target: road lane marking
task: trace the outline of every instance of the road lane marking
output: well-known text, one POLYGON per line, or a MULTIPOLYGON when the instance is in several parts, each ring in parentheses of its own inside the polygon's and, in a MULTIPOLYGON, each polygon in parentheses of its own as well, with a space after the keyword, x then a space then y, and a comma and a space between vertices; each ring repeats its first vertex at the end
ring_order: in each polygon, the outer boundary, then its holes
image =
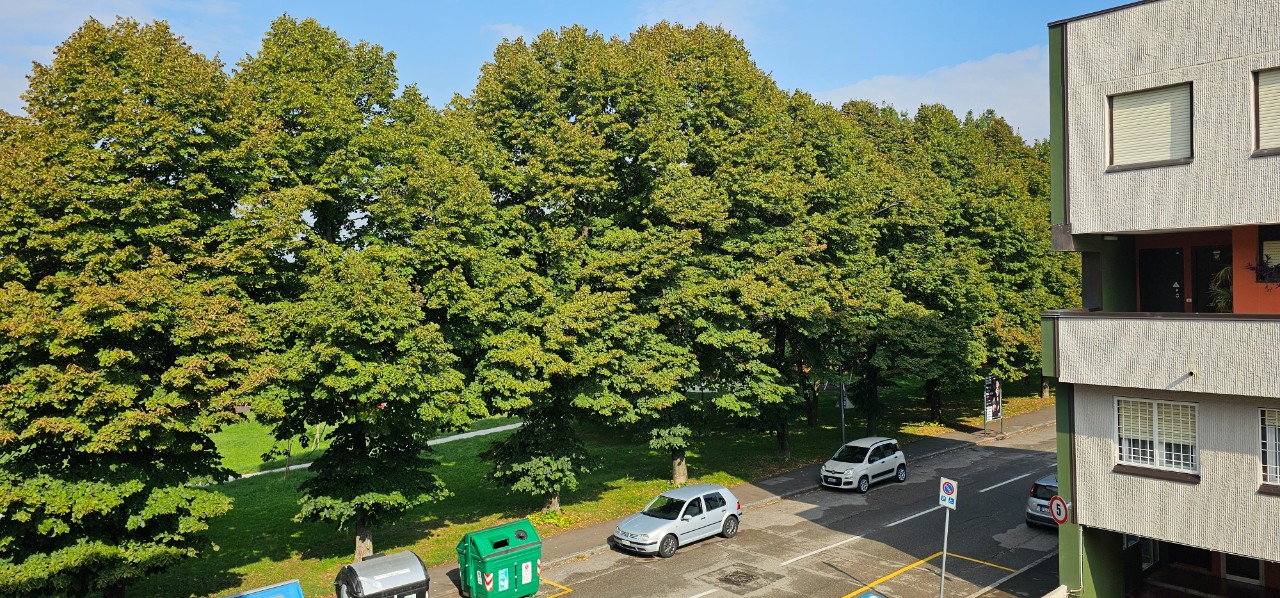
POLYGON ((859 589, 844 596, 843 598, 851 598, 867 590, 874 589, 875 586, 885 582, 905 572, 929 561, 941 555, 943 552, 937 552, 930 556, 903 567, 893 572, 874 581, 859 589))
POLYGON ((977 598, 983 594, 997 587, 1010 579, 1027 571, 1032 568, 1057 555, 1059 551, 1057 549, 1026 566, 969 595, 965 598, 977 598))
POLYGON ((988 562, 960 555, 953 552, 948 552, 949 556, 966 560, 1010 572, 1014 572, 1013 569, 988 562))
POLYGON ((983 489, 978 492, 983 493, 988 491, 1008 484, 1019 480, 1027 477, 1033 474, 1035 472, 1030 472, 1017 477, 1016 477, 983 489))
MULTIPOLYGON (((901 568, 862 587, 856 591, 846 595, 842 598, 850 598, 868 590, 874 590, 875 586, 885 582, 909 570, 919 566, 943 554, 941 551, 901 568)), ((999 569, 1006 571, 1014 571, 1013 569, 950 552, 947 552, 949 556, 962 559, 999 569)), ((1015 572, 999 581, 995 584, 997 585, 1021 572, 1015 572)), ((1022 570, 1024 571, 1049 557, 1043 558, 1022 570)), ((976 598, 976 594, 966 598, 976 598)))
POLYGON ((888 524, 884 527, 892 527, 918 517, 940 509, 943 507, 939 505, 932 508, 896 521, 888 524))
POLYGON ((689 598, 701 598, 717 591, 717 589, 713 588, 713 589, 697 594, 689 598))
POLYGON ((852 536, 841 541, 788 560, 781 563, 782 566, 788 565, 798 561, 844 544, 861 538, 861 536, 852 536))
POLYGON ((549 598, 557 598, 563 596, 572 592, 573 590, 557 583, 549 580, 545 578, 540 578, 541 582, 549 584, 563 591, 561 591, 548 597, 549 598))

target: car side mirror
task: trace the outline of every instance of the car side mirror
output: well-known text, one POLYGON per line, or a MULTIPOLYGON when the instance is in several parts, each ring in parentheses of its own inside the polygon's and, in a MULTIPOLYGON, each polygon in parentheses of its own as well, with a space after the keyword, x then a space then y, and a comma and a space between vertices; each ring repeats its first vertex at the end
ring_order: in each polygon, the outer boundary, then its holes
POLYGON ((681 521, 686 521, 686 522, 691 520, 691 516, 686 514, 681 517, 681 521))

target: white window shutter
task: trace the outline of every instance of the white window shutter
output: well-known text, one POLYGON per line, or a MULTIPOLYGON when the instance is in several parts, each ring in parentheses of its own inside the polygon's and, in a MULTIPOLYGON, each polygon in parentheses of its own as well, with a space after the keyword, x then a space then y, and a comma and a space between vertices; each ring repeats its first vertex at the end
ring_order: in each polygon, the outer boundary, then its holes
POLYGON ((1258 149, 1269 149, 1280 148, 1280 69, 1259 72, 1257 76, 1257 89, 1258 149))
POLYGON ((1191 111, 1191 84, 1186 84, 1114 96, 1112 100, 1112 165, 1140 164, 1188 158, 1192 157, 1191 111))

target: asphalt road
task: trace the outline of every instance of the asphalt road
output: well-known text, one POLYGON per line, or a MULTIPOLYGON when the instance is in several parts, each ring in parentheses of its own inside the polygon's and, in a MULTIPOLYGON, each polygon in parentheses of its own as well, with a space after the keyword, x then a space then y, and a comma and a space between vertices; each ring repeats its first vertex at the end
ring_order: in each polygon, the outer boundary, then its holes
POLYGON ((673 558, 641 557, 613 550, 543 568, 542 578, 550 582, 538 596, 613 597, 731 598, 735 596, 928 598, 938 596, 945 511, 938 503, 940 475, 958 482, 957 509, 951 513, 946 566, 946 598, 1040 597, 1057 586, 1056 530, 1026 528, 1022 512, 1033 480, 1054 470, 1054 428, 1047 427, 981 446, 976 446, 909 464, 909 478, 906 483, 882 482, 865 495, 823 488, 745 512, 740 533, 734 539, 711 538, 680 549, 673 558))

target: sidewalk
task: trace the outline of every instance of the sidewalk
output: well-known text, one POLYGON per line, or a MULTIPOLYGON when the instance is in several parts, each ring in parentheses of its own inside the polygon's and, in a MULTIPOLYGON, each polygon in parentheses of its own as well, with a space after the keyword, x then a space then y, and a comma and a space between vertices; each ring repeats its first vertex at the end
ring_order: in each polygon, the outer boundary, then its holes
MULTIPOLYGON (((997 434, 1001 426, 998 421, 991 428, 996 432, 985 436, 980 432, 952 432, 939 436, 926 438, 901 446, 909 464, 943 454, 977 445, 988 444, 1008 436, 1052 426, 1055 420, 1055 410, 1051 407, 1004 419, 1004 435, 997 434)), ((818 488, 818 470, 822 464, 813 464, 760 482, 743 484, 731 488, 746 511, 818 488)), ((606 538, 611 535, 621 518, 543 538, 542 565, 548 567, 560 562, 589 556, 608 549, 606 538)), ((432 598, 457 597, 458 571, 456 562, 448 562, 429 569, 432 598)))
MULTIPOLYGON (((524 422, 518 422, 500 426, 452 435, 428 440, 428 447, 446 443, 515 429, 521 426, 524 422)), ((247 472, 227 480, 231 481, 265 474, 285 472, 292 470, 304 469, 309 468, 312 462, 306 462, 283 468, 277 468, 254 472, 247 472)))

